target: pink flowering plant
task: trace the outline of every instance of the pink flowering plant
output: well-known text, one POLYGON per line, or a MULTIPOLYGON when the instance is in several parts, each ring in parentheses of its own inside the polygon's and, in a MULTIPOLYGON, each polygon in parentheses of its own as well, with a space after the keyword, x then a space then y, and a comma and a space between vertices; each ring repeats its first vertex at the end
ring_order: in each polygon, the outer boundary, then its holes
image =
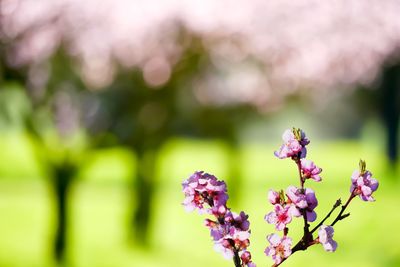
MULTIPOLYGON (((278 266, 296 252, 305 250, 312 245, 321 244, 325 251, 334 252, 339 244, 333 239, 334 231, 334 224, 348 217, 351 213, 345 213, 351 201, 357 196, 364 201, 375 201, 371 194, 378 189, 379 182, 372 177, 372 173, 366 169, 366 161, 360 160, 358 169, 354 171, 351 177, 350 194, 344 205, 339 198, 326 216, 313 227, 309 224, 317 220, 315 209, 319 204, 315 193, 311 188, 305 187, 305 182, 311 179, 316 182, 322 182, 321 174, 322 170, 313 161, 306 159, 307 153, 306 146, 310 143, 302 129, 293 128, 285 131, 282 137, 284 144, 273 154, 280 159, 290 158, 297 167, 299 178, 299 186, 290 185, 285 191, 268 190, 268 201, 273 206, 272 210, 263 217, 267 223, 274 225, 275 229, 283 234, 272 233, 267 236, 268 245, 264 252, 267 256, 272 258, 274 267, 278 266), (303 235, 298 242, 294 244, 292 238, 288 236, 289 230, 289 224, 296 218, 302 218, 304 223, 303 235), (330 224, 325 223, 328 219, 338 207, 342 207, 330 224)), ((228 195, 225 183, 214 176, 201 171, 195 173, 182 183, 185 196, 183 204, 188 211, 198 209, 199 213, 209 214, 213 219, 205 219, 205 226, 209 229, 216 250, 220 252, 228 259, 233 259, 235 267, 253 267, 257 266, 251 259, 251 255, 248 249, 250 242, 250 231, 248 217, 243 211, 238 214, 231 211, 227 206, 228 195)))
POLYGON ((224 181, 219 181, 215 176, 200 171, 195 173, 182 183, 185 199, 183 204, 188 212, 197 209, 200 214, 208 214, 213 217, 205 219, 204 224, 210 231, 210 234, 214 243, 215 250, 220 252, 228 259, 233 259, 235 266, 240 267, 253 267, 257 266, 251 261, 251 254, 247 249, 250 243, 249 239, 250 235, 248 216, 243 211, 238 214, 234 213, 227 206, 227 202, 228 198, 226 185, 224 181))

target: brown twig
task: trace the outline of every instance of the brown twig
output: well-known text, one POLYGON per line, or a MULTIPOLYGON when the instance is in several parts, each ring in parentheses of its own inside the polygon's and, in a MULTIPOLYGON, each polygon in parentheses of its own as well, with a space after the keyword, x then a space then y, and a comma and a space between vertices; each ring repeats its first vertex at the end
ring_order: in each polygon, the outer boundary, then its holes
POLYGON ((339 198, 335 203, 329 213, 325 216, 323 220, 310 231, 311 234, 317 230, 331 215, 335 209, 341 205, 341 199, 339 198))
POLYGON ((351 214, 349 213, 343 215, 344 212, 351 201, 356 195, 354 193, 355 190, 353 190, 349 198, 345 204, 346 205, 342 205, 340 213, 339 213, 335 219, 331 224, 331 226, 334 226, 338 221, 343 219, 349 216, 351 214))
POLYGON ((233 259, 235 266, 236 267, 242 267, 241 262, 241 258, 240 260, 239 254, 237 250, 235 250, 233 259))

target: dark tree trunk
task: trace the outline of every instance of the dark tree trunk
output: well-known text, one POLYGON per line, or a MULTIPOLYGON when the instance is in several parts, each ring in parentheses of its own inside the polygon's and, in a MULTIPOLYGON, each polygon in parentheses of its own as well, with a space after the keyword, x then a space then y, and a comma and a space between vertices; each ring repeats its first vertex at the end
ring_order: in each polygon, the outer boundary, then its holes
POLYGON ((381 90, 382 92, 382 113, 383 119, 386 129, 386 139, 387 137, 386 149, 388 157, 391 164, 394 165, 397 160, 398 156, 398 144, 399 124, 400 106, 399 108, 400 92, 400 65, 396 65, 388 68, 384 71, 381 90))
POLYGON ((74 171, 73 167, 66 163, 60 165, 55 167, 54 172, 54 179, 53 183, 56 196, 57 222, 55 237, 54 242, 54 255, 57 262, 63 262, 65 255, 67 233, 68 211, 68 193, 73 175, 74 175, 74 171))
POLYGON ((137 151, 138 161, 134 187, 135 191, 135 197, 136 209, 133 216, 134 239, 138 244, 143 245, 148 245, 149 224, 151 219, 151 215, 154 191, 155 183, 156 153, 155 149, 149 150, 137 151))

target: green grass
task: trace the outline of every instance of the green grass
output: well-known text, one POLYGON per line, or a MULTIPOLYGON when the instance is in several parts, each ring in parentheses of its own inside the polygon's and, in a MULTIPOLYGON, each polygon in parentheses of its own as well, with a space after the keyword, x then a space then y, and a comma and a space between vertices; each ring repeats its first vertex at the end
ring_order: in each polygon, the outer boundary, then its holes
MULTIPOLYGON (((183 140, 173 140, 161 150, 158 164, 157 187, 151 227, 151 248, 146 250, 131 244, 128 239, 129 215, 134 205, 128 186, 129 176, 134 170, 134 157, 125 151, 117 149, 95 153, 88 157, 77 180, 69 192, 71 217, 68 240, 68 266, 80 267, 175 266, 234 266, 214 251, 208 232, 203 225, 204 216, 193 213, 186 213, 180 203, 183 198, 181 191, 181 181, 196 170, 203 170, 215 174, 221 179, 226 179, 230 172, 228 164, 232 159, 229 148, 218 142, 183 140)), ((308 186, 315 189, 319 202, 317 209, 319 218, 323 217, 338 197, 347 198, 351 173, 358 165, 359 157, 366 159, 368 167, 380 181, 380 187, 375 195, 377 202, 365 203, 356 198, 350 207, 351 216, 335 226, 335 240, 340 244, 336 253, 325 253, 320 245, 312 247, 306 252, 295 253, 283 266, 400 266, 400 251, 398 247, 400 235, 396 228, 400 223, 398 208, 400 202, 399 185, 396 174, 387 170, 383 155, 373 147, 350 141, 336 141, 310 144, 309 155, 319 165, 323 167, 323 183, 309 182, 308 186)), ((33 160, 24 156, 17 162, 16 175, 7 169, 7 164, 0 165, 0 258, 0 266, 21 267, 45 267, 54 265, 51 254, 51 244, 54 231, 55 213, 54 197, 52 191, 33 160), (32 177, 25 177, 32 171, 32 177), (24 170, 25 161, 27 167, 28 171, 24 170)), ((245 210, 250 216, 252 232, 250 249, 258 266, 269 266, 272 262, 262 253, 267 243, 265 236, 273 231, 273 227, 264 222, 263 217, 272 208, 267 202, 266 194, 269 188, 280 189, 297 182, 296 169, 289 160, 278 160, 271 154, 277 145, 243 145, 234 159, 241 180, 229 179, 228 190, 236 192, 230 201, 234 211, 245 210)), ((300 220, 291 223, 290 235, 298 237, 302 226, 300 220)), ((11 169, 13 160, 5 151, 0 158, 6 158, 11 169)), ((18 151, 13 151, 13 155, 17 158, 18 151)))

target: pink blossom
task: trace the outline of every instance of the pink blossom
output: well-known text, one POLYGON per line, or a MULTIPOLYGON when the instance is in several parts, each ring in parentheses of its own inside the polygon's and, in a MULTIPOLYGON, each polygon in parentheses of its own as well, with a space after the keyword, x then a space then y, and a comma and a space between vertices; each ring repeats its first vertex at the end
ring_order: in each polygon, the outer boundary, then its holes
POLYGON ((273 190, 269 190, 268 195, 268 199, 270 203, 274 205, 274 204, 278 204, 282 201, 281 200, 279 192, 277 192, 273 190))
POLYGON ((286 225, 290 223, 292 219, 292 216, 290 210, 290 205, 286 205, 284 208, 281 204, 277 204, 275 205, 274 206, 274 211, 273 211, 269 213, 265 216, 265 220, 270 224, 275 224, 276 230, 280 231, 284 229, 286 225))
POLYGON ((353 194, 358 195, 362 200, 367 201, 374 201, 376 200, 372 197, 372 193, 377 190, 377 189, 379 185, 378 181, 376 179, 372 178, 372 173, 368 171, 363 171, 365 172, 361 173, 360 170, 355 170, 352 175, 351 180, 352 180, 352 184, 350 190, 353 194))
POLYGON ((317 206, 318 205, 318 201, 316 198, 314 191, 306 187, 305 192, 307 204, 306 212, 307 220, 308 222, 312 222, 316 220, 317 216, 315 211, 314 210, 317 206))
POLYGON ((286 236, 285 236, 281 238, 276 234, 271 234, 267 236, 267 240, 269 241, 270 245, 265 250, 265 254, 270 257, 272 257, 272 258, 275 263, 275 264, 279 264, 283 261, 282 260, 290 256, 291 255, 291 251, 292 239, 286 236))
POLYGON ((249 239, 250 235, 248 216, 243 211, 239 214, 229 211, 227 211, 223 218, 219 218, 215 221, 208 219, 205 220, 205 226, 210 229, 210 233, 214 241, 215 245, 215 249, 223 254, 225 258, 232 258, 234 254, 234 251, 241 251, 246 250, 250 243, 249 239))
POLYGON ((205 219, 204 224, 206 227, 210 229, 210 234, 214 241, 217 241, 221 239, 226 235, 227 231, 224 227, 222 227, 220 223, 218 221, 214 221, 210 219, 205 219))
POLYGON ((222 220, 215 221, 208 219, 205 220, 205 226, 210 229, 210 233, 214 241, 218 241, 221 239, 228 239, 244 241, 249 238, 250 234, 248 217, 243 211, 239 215, 230 211, 229 211, 222 220))
POLYGON ((281 159, 285 158, 294 157, 304 158, 305 157, 307 152, 305 147, 308 143, 309 145, 309 141, 306 137, 305 134, 302 130, 293 128, 292 130, 288 129, 283 133, 282 138, 284 142, 280 148, 279 150, 274 152, 275 156, 276 156, 281 159))
POLYGON ((305 194, 301 192, 301 189, 294 186, 289 186, 286 191, 286 194, 289 200, 297 207, 301 209, 303 209, 307 207, 307 203, 306 199, 305 194))
POLYGON ((182 184, 185 197, 183 204, 187 211, 192 211, 197 208, 201 214, 202 213, 206 212, 209 213, 218 214, 226 211, 226 204, 228 197, 227 193, 226 184, 222 181, 217 180, 215 176, 200 171, 196 172, 187 179, 182 184), (205 204, 209 206, 209 208, 205 207, 205 204))
POLYGON ((295 137, 293 133, 290 129, 288 129, 283 133, 282 137, 284 144, 280 147, 279 151, 275 151, 274 155, 281 159, 290 157, 295 156, 302 150, 302 147, 299 142, 295 137))
POLYGON ((295 208, 290 209, 292 216, 298 217, 302 215, 302 211, 305 211, 307 218, 307 222, 312 222, 316 220, 316 214, 314 210, 317 205, 318 205, 318 201, 313 190, 308 188, 303 189, 293 186, 289 186, 286 191, 286 194, 289 199, 295 206, 295 208))
POLYGON ((216 251, 222 253, 225 258, 230 259, 234 256, 234 251, 238 251, 245 250, 250 244, 249 237, 249 233, 245 234, 247 235, 243 235, 233 236, 228 234, 219 240, 215 241, 214 243, 214 247, 216 251))
POLYGON ((225 222, 229 224, 230 225, 234 226, 234 227, 243 231, 248 231, 249 229, 250 224, 248 220, 248 215, 245 214, 245 212, 241 211, 240 214, 237 214, 233 212, 228 212, 225 217, 225 222))
POLYGON ((241 261, 242 259, 242 264, 246 266, 247 267, 256 267, 256 264, 252 262, 251 257, 251 253, 249 251, 245 251, 240 255, 241 261))
MULTIPOLYGON (((226 213, 228 209, 225 205, 220 204, 215 206, 214 206, 210 209, 207 211, 212 214, 216 217, 219 218, 219 217, 223 217, 226 213)), ((219 201, 220 200, 216 200, 215 203, 218 203, 219 201)))
POLYGON ((240 257, 242 261, 242 263, 246 264, 248 262, 251 260, 251 253, 248 251, 244 251, 241 255, 240 257))
POLYGON ((231 244, 230 244, 229 240, 225 239, 221 239, 223 240, 214 243, 214 250, 220 253, 227 259, 232 259, 234 255, 231 244))
POLYGON ((318 182, 321 181, 321 178, 319 174, 322 172, 322 169, 316 166, 313 161, 305 159, 301 159, 301 168, 303 175, 303 176, 305 179, 310 178, 318 182))
POLYGON ((333 240, 334 228, 331 226, 322 225, 319 230, 318 233, 318 239, 319 243, 321 243, 326 251, 330 252, 334 252, 337 248, 337 242, 333 240))

